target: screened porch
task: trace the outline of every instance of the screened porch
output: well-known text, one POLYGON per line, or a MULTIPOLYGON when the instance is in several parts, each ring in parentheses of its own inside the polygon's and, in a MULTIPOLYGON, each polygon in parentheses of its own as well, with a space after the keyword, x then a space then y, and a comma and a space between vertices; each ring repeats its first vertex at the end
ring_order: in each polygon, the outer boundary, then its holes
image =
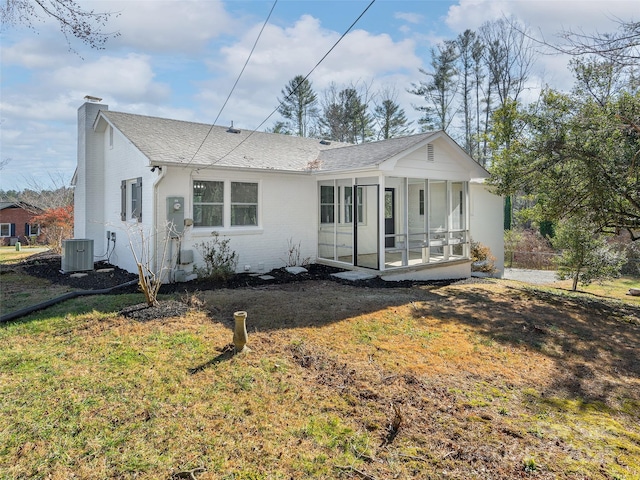
POLYGON ((469 182, 401 177, 371 177, 324 180, 318 182, 319 209, 318 258, 347 266, 361 267, 382 271, 397 269, 433 265, 469 259, 470 245, 468 209, 469 201, 469 182))

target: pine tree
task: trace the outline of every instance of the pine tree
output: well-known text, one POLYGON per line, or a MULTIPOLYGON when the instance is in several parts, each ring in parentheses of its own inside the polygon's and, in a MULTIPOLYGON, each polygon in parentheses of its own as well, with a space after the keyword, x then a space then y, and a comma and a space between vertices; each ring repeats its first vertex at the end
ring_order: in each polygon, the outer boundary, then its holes
POLYGON ((289 82, 281 92, 283 96, 282 100, 278 99, 280 103, 278 111, 282 116, 289 121, 291 127, 286 130, 293 132, 300 137, 312 136, 315 122, 318 116, 317 94, 313 90, 311 82, 301 75, 297 75, 289 82))

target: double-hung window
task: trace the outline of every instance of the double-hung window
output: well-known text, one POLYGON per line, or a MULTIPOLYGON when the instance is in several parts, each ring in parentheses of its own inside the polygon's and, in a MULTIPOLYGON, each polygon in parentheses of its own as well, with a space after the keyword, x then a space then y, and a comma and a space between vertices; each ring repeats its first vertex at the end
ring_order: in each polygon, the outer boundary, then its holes
POLYGON ((193 182, 193 199, 194 221, 194 226, 219 227, 224 226, 224 182, 220 181, 207 181, 197 180, 193 182))
POLYGON ((15 230, 15 224, 5 223, 0 223, 0 237, 9 237, 13 235, 11 230, 15 230))
POLYGON ((231 226, 258 226, 258 184, 245 182, 231 182, 231 226))
POLYGON ((193 180, 193 205, 194 227, 218 227, 222 228, 237 227, 258 226, 259 198, 259 184, 252 182, 240 182, 217 180, 193 180))

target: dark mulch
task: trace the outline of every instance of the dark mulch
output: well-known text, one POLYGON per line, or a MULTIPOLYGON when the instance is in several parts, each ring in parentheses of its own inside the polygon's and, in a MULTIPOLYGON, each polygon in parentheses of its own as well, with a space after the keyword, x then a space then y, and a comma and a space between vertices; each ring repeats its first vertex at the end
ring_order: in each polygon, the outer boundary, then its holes
MULTIPOLYGON (((232 289, 317 280, 328 280, 360 287, 377 288, 404 288, 420 285, 449 285, 457 280, 423 281, 405 281, 391 282, 385 281, 378 277, 372 279, 353 281, 339 279, 330 275, 344 270, 338 268, 317 264, 307 266, 308 272, 297 274, 289 273, 283 268, 273 270, 260 275, 245 273, 236 274, 227 279, 199 279, 188 282, 165 284, 160 289, 161 294, 192 292, 228 288, 232 289), (266 276, 273 277, 268 279, 262 278, 266 276)), ((83 276, 79 277, 61 271, 61 256, 46 252, 32 256, 18 264, 3 268, 18 269, 29 275, 46 279, 55 284, 66 285, 83 290, 99 290, 115 287, 136 280, 138 276, 103 261, 97 262, 93 271, 83 272, 83 276)), ((139 291, 139 286, 135 285, 120 288, 112 293, 129 293, 139 291)))
MULTIPOLYGON (((161 287, 159 294, 187 293, 219 289, 253 288, 268 285, 274 285, 317 280, 330 281, 359 287, 376 288, 406 288, 418 285, 447 285, 457 281, 453 280, 422 282, 411 281, 387 282, 378 277, 366 280, 352 281, 339 279, 330 275, 345 270, 323 265, 313 264, 307 267, 307 272, 296 274, 289 273, 283 267, 260 275, 245 273, 236 274, 227 279, 199 279, 188 282, 166 284, 161 287)), ((32 256, 16 265, 0 266, 0 273, 12 270, 20 271, 28 275, 46 279, 55 284, 70 286, 78 290, 86 291, 112 289, 109 293, 130 293, 141 292, 137 283, 138 276, 103 261, 94 263, 94 270, 79 275, 61 272, 61 256, 46 252, 32 256)), ((184 315, 190 307, 183 302, 172 300, 163 300, 152 306, 143 303, 128 307, 119 312, 123 316, 140 321, 147 321, 184 315)))

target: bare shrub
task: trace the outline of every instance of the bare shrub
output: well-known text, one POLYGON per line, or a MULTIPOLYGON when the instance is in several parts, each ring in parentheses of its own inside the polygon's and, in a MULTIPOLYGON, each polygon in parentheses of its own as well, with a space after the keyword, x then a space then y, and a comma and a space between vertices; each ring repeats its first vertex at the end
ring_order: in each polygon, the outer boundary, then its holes
POLYGON ((286 267, 290 267, 301 266, 305 267, 308 266, 311 260, 309 257, 302 258, 301 253, 301 242, 299 242, 296 245, 290 237, 287 241, 288 246, 287 251, 287 257, 284 261, 286 267))
POLYGON ((230 238, 221 239, 218 232, 212 232, 212 240, 196 244, 195 247, 202 256, 204 263, 203 267, 196 266, 194 269, 199 278, 210 278, 216 280, 226 280, 235 273, 238 260, 238 254, 232 250, 229 244, 230 238))
POLYGON ((510 267, 545 270, 551 270, 555 268, 554 260, 557 254, 551 245, 548 239, 544 237, 534 230, 526 229, 522 230, 513 230, 505 232, 505 263, 510 267))

